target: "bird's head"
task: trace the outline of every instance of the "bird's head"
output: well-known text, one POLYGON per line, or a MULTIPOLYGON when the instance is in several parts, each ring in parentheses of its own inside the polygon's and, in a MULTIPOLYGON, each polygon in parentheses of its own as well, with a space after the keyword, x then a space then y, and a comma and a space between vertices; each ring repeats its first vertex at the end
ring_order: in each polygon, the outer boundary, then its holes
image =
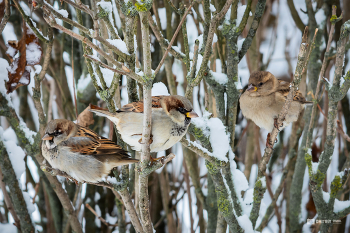
POLYGON ((47 147, 50 149, 57 146, 61 142, 66 140, 74 134, 76 127, 76 125, 71 121, 63 119, 56 119, 49 122, 45 130, 45 134, 42 140, 45 141, 47 147))
POLYGON ((274 92, 275 88, 278 83, 278 81, 275 77, 274 75, 269 72, 265 71, 256 71, 258 72, 253 72, 250 76, 247 90, 246 90, 249 94, 251 96, 263 96, 268 95, 274 92))
POLYGON ((170 96, 164 96, 161 101, 161 105, 164 110, 172 120, 173 121, 178 124, 183 124, 187 117, 187 120, 198 117, 197 113, 193 112, 193 107, 190 101, 186 98, 182 96, 176 95, 172 95, 170 96))

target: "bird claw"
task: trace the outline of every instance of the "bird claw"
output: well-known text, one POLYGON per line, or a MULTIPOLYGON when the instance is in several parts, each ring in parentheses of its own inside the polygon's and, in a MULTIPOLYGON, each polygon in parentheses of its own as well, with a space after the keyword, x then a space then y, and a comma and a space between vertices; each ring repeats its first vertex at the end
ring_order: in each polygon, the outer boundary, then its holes
POLYGON ((75 183, 78 187, 79 183, 76 179, 75 179, 71 177, 69 179, 67 176, 67 178, 70 182, 75 183))
POLYGON ((281 131, 279 129, 278 122, 278 118, 274 118, 274 127, 277 128, 278 131, 281 131))
MULTIPOLYGON (((153 137, 152 133, 149 140, 149 144, 152 144, 153 142, 153 137)), ((143 143, 142 142, 142 137, 141 137, 138 142, 141 144, 145 144, 143 143)))
POLYGON ((153 158, 151 155, 150 158, 151 164, 152 164, 160 160, 162 160, 166 157, 164 156, 157 158, 153 158))
POLYGON ((271 136, 270 133, 268 133, 266 142, 266 146, 267 148, 271 148, 272 149, 273 148, 273 144, 270 139, 271 136))

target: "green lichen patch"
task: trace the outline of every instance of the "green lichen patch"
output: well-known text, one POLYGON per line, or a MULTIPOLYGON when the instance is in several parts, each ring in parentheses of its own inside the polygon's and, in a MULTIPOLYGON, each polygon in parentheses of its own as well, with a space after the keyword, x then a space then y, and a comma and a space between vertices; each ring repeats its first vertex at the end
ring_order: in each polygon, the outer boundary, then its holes
POLYGON ((350 80, 350 72, 349 70, 345 76, 344 75, 344 80, 350 80))
POLYGON ((152 6, 152 1, 145 1, 141 0, 141 3, 138 1, 135 2, 135 7, 138 12, 145 12, 149 10, 150 10, 150 9, 152 6))
POLYGON ((313 179, 317 184, 317 186, 318 188, 322 186, 320 185, 322 185, 325 178, 325 174, 323 173, 318 169, 316 174, 314 175, 313 179))
POLYGON ((337 175, 333 180, 331 184, 331 197, 334 198, 336 197, 339 190, 341 189, 342 185, 341 177, 337 175))
POLYGON ((218 209, 224 217, 229 215, 230 213, 230 203, 227 197, 223 191, 215 190, 217 194, 217 203, 218 209))
POLYGON ((260 203, 262 199, 262 197, 266 189, 267 188, 263 187, 262 181, 259 179, 258 179, 255 184, 253 198, 253 202, 256 203, 260 203))
POLYGON ((109 91, 110 90, 103 90, 99 92, 99 94, 102 100, 106 102, 110 100, 111 98, 109 91))
POLYGON ((337 17, 336 15, 332 15, 330 19, 330 21, 333 25, 334 24, 336 23, 338 18, 337 17))
POLYGON ((210 174, 212 175, 217 173, 219 170, 217 166, 207 161, 206 164, 207 169, 209 173, 210 174))
POLYGON ((109 16, 109 12, 105 11, 100 5, 99 8, 98 16, 103 19, 103 18, 107 18, 109 16))
POLYGON ((228 23, 227 21, 223 23, 222 30, 221 30, 223 35, 226 36, 224 35, 229 35, 232 31, 233 27, 234 29, 235 24, 231 23, 228 23))
POLYGON ((313 173, 312 175, 312 156, 310 154, 306 153, 305 156, 305 160, 308 167, 309 176, 312 177, 313 173))

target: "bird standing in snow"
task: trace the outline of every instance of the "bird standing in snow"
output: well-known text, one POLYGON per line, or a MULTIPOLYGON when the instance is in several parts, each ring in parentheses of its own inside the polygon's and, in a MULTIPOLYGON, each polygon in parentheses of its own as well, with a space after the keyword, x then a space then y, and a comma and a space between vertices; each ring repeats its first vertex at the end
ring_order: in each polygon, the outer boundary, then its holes
POLYGON ((138 160, 130 158, 128 154, 119 146, 113 142, 105 138, 100 136, 90 129, 80 126, 71 121, 63 119, 57 119, 49 122, 45 130, 45 134, 43 138, 41 147, 43 156, 50 164, 54 168, 66 173, 79 182, 90 182, 95 183, 100 181, 109 174, 114 167, 138 162, 138 160))
MULTIPOLYGON (((151 152, 156 152, 165 150, 171 147, 181 139, 186 133, 191 119, 199 116, 193 111, 193 107, 190 101, 184 97, 176 95, 172 95, 170 96, 152 96, 152 129, 150 147, 151 152)), ((141 151, 141 146, 143 126, 143 115, 144 105, 142 100, 125 105, 114 113, 110 113, 109 111, 90 104, 91 111, 98 115, 106 117, 115 124, 124 141, 137 151, 141 151)))
MULTIPOLYGON (((282 80, 278 80, 274 75, 266 71, 259 71, 252 73, 249 79, 249 84, 247 90, 240 96, 240 106, 243 114, 246 118, 250 119, 261 128, 268 130, 268 132, 272 132, 274 125, 277 125, 277 121, 278 115, 281 111, 285 102, 290 89, 290 83, 282 80)), ((304 107, 304 105, 313 102, 306 101, 301 92, 297 90, 294 96, 291 104, 282 126, 279 130, 283 129, 291 123, 297 120, 304 107)))

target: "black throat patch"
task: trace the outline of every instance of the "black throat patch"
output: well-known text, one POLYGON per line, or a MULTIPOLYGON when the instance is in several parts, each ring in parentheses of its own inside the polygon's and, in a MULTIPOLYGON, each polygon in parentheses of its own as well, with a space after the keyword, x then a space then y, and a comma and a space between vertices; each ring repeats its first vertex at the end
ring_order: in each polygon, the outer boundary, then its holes
POLYGON ((184 125, 183 126, 175 123, 172 128, 170 134, 173 136, 179 136, 183 135, 186 131, 191 121, 191 118, 187 118, 186 116, 184 123, 184 125))

